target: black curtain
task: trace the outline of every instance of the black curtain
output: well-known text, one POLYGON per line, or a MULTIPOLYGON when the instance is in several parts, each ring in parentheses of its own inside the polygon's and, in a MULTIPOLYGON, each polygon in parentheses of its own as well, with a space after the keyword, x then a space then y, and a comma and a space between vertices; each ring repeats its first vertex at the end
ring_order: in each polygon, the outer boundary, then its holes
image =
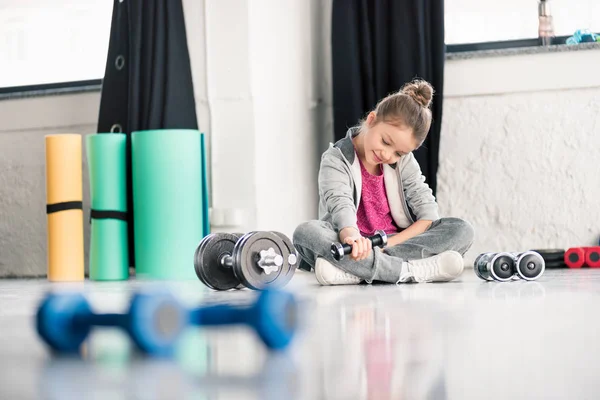
POLYGON ((198 129, 182 1, 178 0, 114 0, 110 38, 105 74, 103 81, 98 125, 97 129, 98 133, 121 132, 127 133, 127 185, 129 244, 130 265, 135 266, 133 239, 133 198, 131 168, 131 148, 130 135, 133 131, 152 129, 198 129))
POLYGON ((379 100, 415 78, 425 79, 433 85, 435 92, 432 105, 433 121, 429 135, 421 148, 414 153, 429 186, 436 194, 439 144, 442 115, 443 77, 445 54, 444 19, 444 0, 334 0, 332 12, 332 64, 334 135, 336 140, 344 137, 349 126, 354 126, 369 111, 373 109, 379 100))

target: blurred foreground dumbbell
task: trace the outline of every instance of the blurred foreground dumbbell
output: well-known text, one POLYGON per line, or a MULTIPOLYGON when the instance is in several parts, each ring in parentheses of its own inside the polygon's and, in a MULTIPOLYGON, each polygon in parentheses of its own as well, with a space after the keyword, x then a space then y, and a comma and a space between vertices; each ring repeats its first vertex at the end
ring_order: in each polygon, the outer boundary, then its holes
POLYGON ((594 247, 580 247, 570 248, 565 252, 564 257, 564 261, 566 265, 570 268, 581 268, 585 266, 592 268, 600 268, 600 246, 596 246, 594 247))
POLYGON ((38 310, 36 317, 36 327, 39 335, 51 349, 59 353, 77 353, 93 327, 113 327, 125 330, 140 351, 157 356, 170 356, 184 329, 191 324, 203 327, 208 326, 246 324, 253 328, 268 348, 278 350, 286 347, 292 339, 297 328, 298 315, 296 299, 291 294, 277 291, 263 291, 253 305, 244 307, 228 305, 216 305, 204 306, 189 310, 184 308, 174 297, 166 293, 146 294, 136 294, 132 299, 128 312, 123 314, 98 314, 93 312, 88 301, 80 294, 51 294, 45 298, 38 310))
POLYGON ((298 326, 299 315, 297 302, 292 294, 286 292, 273 290, 265 290, 260 292, 257 301, 250 306, 236 307, 221 304, 201 307, 190 312, 190 323, 200 326, 211 326, 245 324, 252 328, 269 349, 279 350, 287 347, 293 338, 298 326))
POLYGON ((94 313, 88 301, 82 294, 77 293, 49 294, 41 303, 36 316, 36 326, 38 333, 50 348, 59 353, 78 353, 81 345, 86 339, 94 327, 113 327, 123 329, 129 336, 140 351, 157 356, 171 355, 175 341, 188 323, 188 313, 175 298, 167 293, 145 294, 137 294, 133 296, 127 313, 120 314, 116 313, 102 314, 94 313))
POLYGON ((248 288, 256 290, 262 290, 270 288, 282 288, 293 278, 299 257, 290 239, 280 232, 250 232, 245 235, 225 233, 213 233, 204 237, 196 249, 194 257, 194 265, 196 273, 201 282, 210 288, 221 291, 238 288, 242 285, 248 288))
POLYGON ((492 252, 479 254, 474 263, 474 269, 477 276, 483 280, 504 282, 516 279, 531 280, 536 280, 545 272, 545 262, 541 255, 533 251, 520 252, 522 253, 500 252, 494 253, 492 252))

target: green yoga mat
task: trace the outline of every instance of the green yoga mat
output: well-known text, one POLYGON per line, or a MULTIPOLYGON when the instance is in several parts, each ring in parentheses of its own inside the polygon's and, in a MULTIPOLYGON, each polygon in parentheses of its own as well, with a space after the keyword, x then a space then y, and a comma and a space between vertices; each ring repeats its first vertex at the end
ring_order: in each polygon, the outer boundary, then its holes
POLYGON ((202 174, 203 208, 203 236, 207 236, 210 232, 209 206, 208 187, 207 154, 205 142, 205 138, 204 134, 201 134, 201 143, 202 165, 202 174))
POLYGON ((136 277, 152 279, 197 279, 193 263, 194 253, 204 234, 204 208, 202 176, 203 164, 201 134, 198 130, 175 129, 135 131, 131 135, 132 145, 132 170, 134 217, 134 234, 136 269, 136 277))
POLYGON ((122 134, 90 134, 86 138, 86 149, 90 187, 91 207, 91 225, 89 259, 89 276, 91 280, 128 280, 128 237, 126 217, 127 206, 126 187, 126 136, 122 134))

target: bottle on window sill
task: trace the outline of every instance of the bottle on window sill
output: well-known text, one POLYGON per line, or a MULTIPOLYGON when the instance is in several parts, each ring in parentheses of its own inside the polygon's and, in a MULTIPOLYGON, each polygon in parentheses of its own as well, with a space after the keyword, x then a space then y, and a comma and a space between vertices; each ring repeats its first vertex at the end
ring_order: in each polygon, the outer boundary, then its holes
POLYGON ((549 2, 549 0, 539 0, 538 9, 539 24, 538 31, 540 41, 542 46, 547 46, 551 45, 555 36, 554 32, 553 21, 553 16, 552 18, 549 2))

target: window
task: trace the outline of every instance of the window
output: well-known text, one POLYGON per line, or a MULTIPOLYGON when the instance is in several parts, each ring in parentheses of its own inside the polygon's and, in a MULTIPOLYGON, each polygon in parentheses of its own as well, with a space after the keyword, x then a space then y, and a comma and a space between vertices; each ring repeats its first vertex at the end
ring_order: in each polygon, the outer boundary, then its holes
MULTIPOLYGON (((445 25, 446 44, 455 44, 489 42, 528 39, 538 38, 538 0, 498 0, 494 1, 468 0, 445 0, 445 25)), ((550 9, 553 16, 555 36, 571 36, 577 29, 588 29, 593 32, 600 33, 600 0, 549 0, 550 9)))
POLYGON ((36 0, 0 0, 0 88, 100 79, 104 76, 109 40, 113 3, 109 0, 62 0, 58 1, 36 0))

